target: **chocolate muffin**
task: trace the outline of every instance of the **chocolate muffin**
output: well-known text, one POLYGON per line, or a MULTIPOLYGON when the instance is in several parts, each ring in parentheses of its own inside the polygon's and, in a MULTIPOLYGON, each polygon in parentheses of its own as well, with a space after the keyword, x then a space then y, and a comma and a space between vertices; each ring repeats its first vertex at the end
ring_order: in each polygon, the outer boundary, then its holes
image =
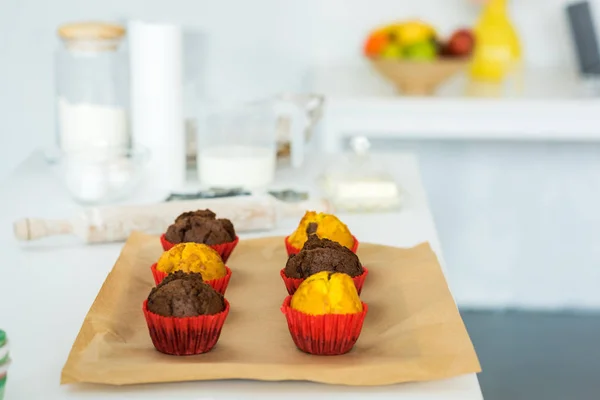
POLYGON ((167 317, 191 317, 201 315, 212 315, 222 312, 225 308, 224 298, 209 285, 203 282, 201 274, 197 273, 184 273, 181 270, 167 276, 157 287, 153 288, 148 297, 147 307, 150 312, 167 317))
POLYGON ((207 209, 184 213, 177 217, 174 223, 170 225, 165 234, 165 239, 173 244, 188 242, 202 243, 209 245, 216 245, 231 242, 235 240, 236 234, 233 225, 229 219, 217 219, 215 213, 207 209))
POLYGON ((353 277, 361 275, 364 271, 362 266, 356 254, 344 246, 334 241, 327 239, 322 239, 312 233, 308 238, 301 251, 297 254, 290 256, 286 264, 284 271, 285 275, 290 278, 305 279, 314 274, 322 271, 337 272, 345 273, 353 277))

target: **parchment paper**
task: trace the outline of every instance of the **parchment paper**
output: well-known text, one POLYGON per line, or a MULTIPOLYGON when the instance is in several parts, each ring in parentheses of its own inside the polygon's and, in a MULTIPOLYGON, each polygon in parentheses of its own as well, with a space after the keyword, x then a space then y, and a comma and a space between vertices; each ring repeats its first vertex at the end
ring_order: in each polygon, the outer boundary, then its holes
POLYGON ((411 381, 433 380, 480 371, 480 366, 472 344, 448 288, 435 254, 426 243, 410 249, 404 249, 361 243, 358 252, 359 258, 369 271, 361 297, 369 306, 362 333, 354 349, 349 354, 338 356, 314 356, 298 351, 291 339, 280 307, 287 294, 279 273, 287 258, 282 237, 241 241, 227 264, 233 272, 226 296, 232 306, 217 346, 207 354, 183 357, 165 355, 156 351, 151 342, 141 308, 153 284, 150 266, 162 252, 158 237, 134 232, 127 241, 119 258, 102 287, 85 320, 62 372, 61 383, 88 382, 118 385, 137 383, 229 379, 277 380, 305 380, 334 384, 357 385, 380 385, 411 381))

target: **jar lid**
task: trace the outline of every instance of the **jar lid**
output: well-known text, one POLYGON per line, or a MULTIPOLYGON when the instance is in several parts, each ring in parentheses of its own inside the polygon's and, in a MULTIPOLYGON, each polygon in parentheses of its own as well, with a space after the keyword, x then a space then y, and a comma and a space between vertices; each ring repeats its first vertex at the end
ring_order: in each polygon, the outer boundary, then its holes
POLYGON ((58 34, 64 42, 66 46, 70 51, 85 52, 89 52, 112 51, 116 50, 126 31, 124 27, 120 25, 98 22, 84 22, 80 23, 73 23, 60 26, 58 30, 58 34))
POLYGON ((77 23, 70 23, 62 25, 58 28, 58 34, 62 39, 69 40, 110 40, 119 39, 123 37, 126 31, 123 26, 116 24, 97 22, 81 22, 77 23))

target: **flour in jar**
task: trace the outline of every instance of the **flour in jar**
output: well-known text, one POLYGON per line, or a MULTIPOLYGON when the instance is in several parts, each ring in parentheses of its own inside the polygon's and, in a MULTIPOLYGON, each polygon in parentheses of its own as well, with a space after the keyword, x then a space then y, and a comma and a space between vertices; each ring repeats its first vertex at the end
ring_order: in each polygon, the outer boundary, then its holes
POLYGON ((125 109, 106 105, 83 103, 72 103, 61 96, 58 100, 58 110, 60 143, 62 150, 66 152, 89 149, 95 147, 126 147, 129 143, 128 123, 125 109))
POLYGON ((251 189, 264 188, 273 182, 276 162, 275 149, 271 148, 254 146, 215 146, 199 150, 198 158, 198 172, 201 184, 210 187, 241 187, 251 189))

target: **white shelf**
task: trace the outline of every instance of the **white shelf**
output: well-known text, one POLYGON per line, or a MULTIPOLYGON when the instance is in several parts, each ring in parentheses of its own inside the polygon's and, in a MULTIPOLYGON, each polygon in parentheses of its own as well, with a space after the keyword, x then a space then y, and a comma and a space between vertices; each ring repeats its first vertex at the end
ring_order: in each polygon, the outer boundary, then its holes
POLYGON ((489 88, 469 84, 465 76, 458 76, 441 87, 436 95, 431 97, 405 97, 396 93, 392 85, 383 80, 367 65, 360 67, 314 68, 309 75, 308 83, 312 90, 327 95, 327 111, 323 123, 323 139, 326 150, 335 150, 343 137, 359 134, 379 138, 465 140, 600 141, 600 91, 568 72, 547 70, 527 71, 519 81, 501 88, 492 88, 496 93, 491 94, 489 88))

